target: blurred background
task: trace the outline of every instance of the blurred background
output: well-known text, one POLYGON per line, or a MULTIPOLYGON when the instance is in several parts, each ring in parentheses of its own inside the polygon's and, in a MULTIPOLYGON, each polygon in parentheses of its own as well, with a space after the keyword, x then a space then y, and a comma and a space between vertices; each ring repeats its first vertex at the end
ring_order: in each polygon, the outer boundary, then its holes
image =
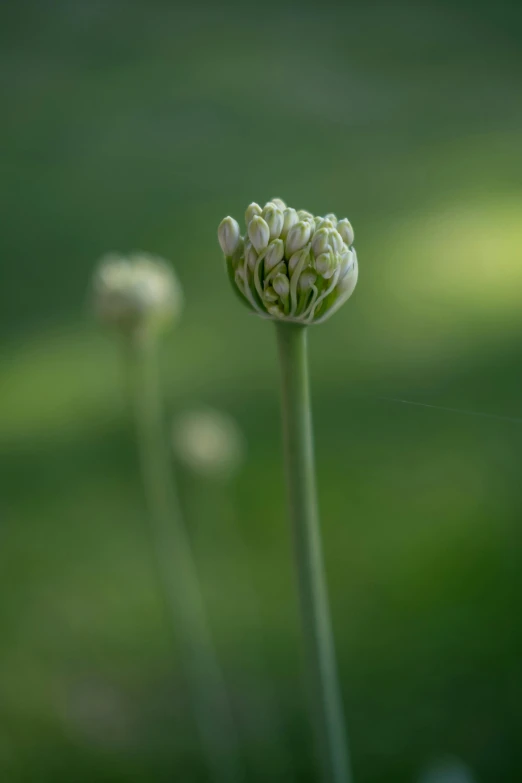
POLYGON ((315 781, 303 683, 291 544, 284 508, 275 342, 272 326, 246 313, 229 290, 215 229, 226 213, 241 219, 247 203, 278 196, 297 208, 351 218, 360 265, 359 285, 351 301, 325 325, 310 331, 313 401, 325 555, 356 783, 457 781, 426 770, 449 766, 479 783, 513 783, 522 778, 522 484, 522 102, 522 15, 520 3, 427 2, 214 4, 86 0, 22 2, 0 6, 0 178, 3 221, 0 236, 0 775, 5 783, 206 780, 150 547, 131 422, 127 415, 120 346, 92 322, 87 291, 94 264, 106 251, 148 250, 173 261, 186 293, 186 309, 179 325, 162 343, 162 362, 168 418, 207 404, 234 417, 244 437, 248 457, 234 477, 204 478, 183 467, 181 489, 213 630, 240 728, 248 781, 315 781))

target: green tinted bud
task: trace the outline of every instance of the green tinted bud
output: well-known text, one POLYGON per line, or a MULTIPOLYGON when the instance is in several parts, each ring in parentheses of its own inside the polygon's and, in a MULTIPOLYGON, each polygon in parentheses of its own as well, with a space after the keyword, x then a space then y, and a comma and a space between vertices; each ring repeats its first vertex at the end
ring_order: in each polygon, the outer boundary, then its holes
POLYGON ((281 209, 272 204, 267 206, 263 211, 263 215, 262 216, 269 228, 270 234, 270 239, 275 239, 279 237, 283 228, 284 221, 283 212, 281 209))
POLYGON ((349 220, 345 218, 340 221, 337 226, 337 229, 343 240, 349 248, 351 246, 354 240, 354 233, 353 229, 349 220))
POLYGON ((298 216, 295 210, 290 208, 286 208, 283 213, 283 228, 281 232, 281 236, 285 239, 287 235, 289 230, 298 222, 298 216))
POLYGON ((248 225, 248 235, 252 244, 258 253, 266 248, 269 242, 270 236, 270 231, 268 225, 262 217, 258 216, 254 216, 248 225))
POLYGON ((328 279, 333 275, 337 267, 337 260, 335 254, 328 252, 317 257, 315 261, 315 269, 323 278, 328 279))
POLYGON ((269 287, 265 290, 264 295, 264 297, 266 301, 270 303, 274 303, 278 301, 279 300, 279 296, 276 292, 273 287, 269 287))
POLYGON ((339 253, 343 252, 344 248, 344 244, 342 238, 336 229, 329 229, 329 244, 332 249, 335 253, 339 253))
POLYGON ((354 263, 354 254, 349 250, 340 255, 340 280, 347 274, 354 263))
POLYGON ((273 288, 278 295, 282 298, 286 298, 288 296, 290 288, 290 283, 287 275, 279 274, 275 276, 273 283, 273 288))
POLYGON ((236 220, 228 216, 220 224, 218 230, 218 240, 225 256, 232 256, 235 252, 239 244, 240 236, 239 226, 236 220))
POLYGON ((312 239, 312 249, 316 257, 327 251, 329 246, 329 233, 327 228, 321 228, 315 232, 312 239))
POLYGON ((358 267, 354 248, 349 251, 348 246, 353 239, 353 231, 347 219, 339 221, 332 212, 324 217, 315 217, 305 210, 297 211, 284 205, 280 199, 273 199, 262 208, 253 202, 247 210, 247 228, 245 242, 239 234, 239 229, 231 217, 225 220, 219 230, 220 243, 227 250, 234 249, 232 255, 226 255, 226 267, 230 281, 241 301, 251 310, 266 319, 281 320, 305 325, 323 322, 346 301, 353 291, 358 278, 358 267))
POLYGON ((310 239, 311 231, 311 227, 309 223, 301 220, 290 229, 287 236, 285 246, 287 256, 291 255, 306 245, 310 239))
POLYGON ((265 272, 268 272, 280 263, 284 256, 284 243, 282 239, 277 239, 270 243, 265 256, 265 272))
POLYGON ((257 203, 253 202, 248 207, 245 213, 245 220, 247 227, 253 217, 257 216, 261 216, 262 212, 261 207, 257 203))
POLYGON ((116 329, 130 337, 140 334, 152 335, 158 332, 179 316, 182 308, 182 289, 171 267, 163 259, 143 253, 135 253, 127 257, 111 254, 102 259, 94 275, 92 291, 94 309, 100 321, 107 326, 116 329))
POLYGON ((306 271, 301 274, 299 279, 298 288, 301 293, 306 291, 310 289, 315 283, 317 279, 317 275, 310 271, 306 271))
POLYGON ((251 242, 247 242, 245 245, 245 253, 244 255, 245 261, 249 269, 253 270, 257 262, 258 256, 256 251, 251 242))
POLYGON ((295 252, 290 258, 288 262, 288 267, 289 273, 291 276, 299 264, 302 268, 308 263, 309 259, 309 251, 306 247, 300 250, 295 252))

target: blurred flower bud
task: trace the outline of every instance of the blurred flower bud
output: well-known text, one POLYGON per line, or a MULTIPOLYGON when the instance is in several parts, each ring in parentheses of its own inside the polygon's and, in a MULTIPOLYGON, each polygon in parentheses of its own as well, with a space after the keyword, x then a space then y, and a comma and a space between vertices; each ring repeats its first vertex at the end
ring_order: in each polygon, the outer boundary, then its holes
POLYGON ((280 263, 284 256, 284 242, 280 239, 275 239, 268 247, 265 257, 265 272, 268 272, 280 263))
POLYGON ((295 209, 286 208, 283 213, 283 227, 281 232, 281 236, 285 239, 289 231, 299 220, 295 209))
POLYGON ((227 479, 233 476, 240 468, 245 456, 246 448, 245 440, 235 420, 227 414, 210 409, 187 412, 175 420, 173 427, 173 445, 177 458, 191 470, 207 478, 227 479))
POLYGON ((222 221, 218 229, 218 239, 224 254, 227 256, 232 256, 235 252, 238 246, 240 239, 240 235, 239 226, 236 220, 229 216, 222 221))
POLYGON ((327 251, 329 246, 329 233, 327 228, 321 228, 315 231, 312 242, 312 249, 316 257, 327 251))
POLYGON ((317 275, 311 271, 307 271, 302 273, 299 279, 298 289, 302 293, 310 289, 315 283, 317 279, 317 275))
POLYGON ((338 254, 343 252, 344 246, 343 240, 340 235, 336 229, 329 229, 329 244, 333 251, 338 254))
POLYGON ((137 334, 153 334, 163 329, 178 317, 181 311, 183 299, 181 287, 173 271, 164 259, 143 253, 134 253, 127 257, 112 254, 102 258, 94 274, 92 287, 93 305, 97 316, 102 323, 130 336, 137 334))
POLYGON ((251 242, 245 242, 244 257, 249 269, 253 271, 258 259, 258 255, 256 251, 251 242))
POLYGON ((257 216, 261 216, 262 212, 262 209, 257 203, 253 202, 247 208, 245 215, 245 220, 247 227, 253 217, 257 216))
POLYGON ((273 283, 273 288, 276 293, 283 299, 287 297, 289 293, 290 289, 290 284, 289 280, 287 276, 283 274, 279 274, 275 276, 273 283))
POLYGON ((357 258, 354 249, 349 248, 354 234, 347 219, 339 221, 332 212, 325 217, 315 217, 309 212, 285 207, 281 199, 274 199, 262 209, 254 203, 247 210, 247 240, 244 245, 241 236, 233 257, 225 257, 230 281, 244 304, 263 318, 306 324, 321 323, 337 310, 350 296, 356 285, 358 274, 357 258))
POLYGON ((337 219, 336 215, 333 213, 328 213, 328 214, 324 216, 324 219, 332 224, 332 227, 336 227, 338 222, 337 219))
POLYGON ((252 244, 258 253, 266 248, 270 239, 270 231, 268 225, 262 217, 258 216, 254 216, 248 225, 248 235, 252 244))
POLYGON ((292 255, 292 254, 306 245, 310 238, 311 232, 311 227, 309 223, 301 220, 290 229, 287 236, 285 246, 287 255, 292 255))
POLYGON ((337 259, 334 253, 326 252, 317 257, 315 261, 315 269, 323 278, 328 279, 334 274, 337 266, 337 259))
POLYGON ((349 248, 351 246, 354 240, 354 233, 353 229, 349 220, 345 218, 337 223, 337 229, 340 235, 345 243, 349 248))
POLYGON ((270 239, 275 239, 279 237, 283 228, 284 221, 283 212, 281 209, 273 204, 272 204, 264 208, 262 216, 269 228, 270 234, 270 239))

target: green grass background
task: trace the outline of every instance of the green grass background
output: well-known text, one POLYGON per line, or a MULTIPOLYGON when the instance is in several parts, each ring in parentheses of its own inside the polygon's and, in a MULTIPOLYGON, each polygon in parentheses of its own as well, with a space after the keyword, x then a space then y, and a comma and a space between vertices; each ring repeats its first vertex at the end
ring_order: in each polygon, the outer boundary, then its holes
POLYGON ((234 414, 248 440, 248 461, 233 486, 208 485, 184 475, 182 485, 211 619, 240 726, 248 781, 313 781, 314 777, 300 666, 299 633, 281 465, 275 346, 271 325, 247 315, 228 289, 215 230, 225 213, 241 218, 246 204, 279 196, 299 208, 348 215, 355 227, 361 279, 352 300, 331 321, 310 333, 318 469, 328 580, 357 783, 412 783, 429 759, 454 754, 470 765, 481 783, 514 783, 522 778, 522 550, 521 423, 404 405, 393 398, 520 419, 522 415, 522 14, 517 3, 426 2, 214 4, 86 0, 35 2, 4 2, 0 9, 0 200, 0 483, 0 778, 7 783, 205 780, 179 667, 152 562, 118 347, 92 323, 88 305, 88 281, 97 258, 107 251, 149 250, 173 261, 186 292, 183 322, 164 342, 162 358, 168 415, 205 403, 234 414))

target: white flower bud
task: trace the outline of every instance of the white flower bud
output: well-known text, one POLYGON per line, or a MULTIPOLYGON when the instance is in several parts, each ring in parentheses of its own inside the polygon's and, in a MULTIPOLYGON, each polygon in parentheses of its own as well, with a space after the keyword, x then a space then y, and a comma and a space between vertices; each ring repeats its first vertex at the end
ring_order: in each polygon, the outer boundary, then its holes
POLYGON ((327 251, 329 246, 329 232, 327 228, 321 228, 315 232, 312 239, 312 247, 314 254, 316 257, 327 251))
POLYGON ((254 202, 250 204, 245 213, 245 222, 248 227, 248 223, 249 224, 253 217, 262 215, 262 208, 256 203, 254 202))
POLYGON ((249 269, 253 271, 258 259, 258 255, 256 251, 251 242, 247 241, 245 244, 244 255, 245 261, 249 269))
POLYGON ((302 262, 302 268, 308 263, 309 259, 309 251, 306 247, 302 249, 297 251, 289 258, 288 265, 289 274, 292 275, 298 265, 302 262))
POLYGON ((349 220, 345 218, 340 221, 337 226, 337 230, 348 247, 353 244, 354 238, 354 233, 353 229, 349 220))
POLYGON ((298 286, 298 290, 303 293, 310 289, 315 283, 317 279, 317 275, 310 271, 306 271, 301 274, 299 279, 298 286))
POLYGON ((314 221, 314 216, 309 212, 305 210, 298 210, 297 213, 300 220, 310 220, 314 221))
POLYGON ((269 228, 270 232, 270 239, 275 239, 279 237, 283 228, 284 220, 283 211, 272 203, 264 208, 262 216, 269 228))
POLYGON ((277 239, 271 242, 266 252, 264 263, 265 265, 265 273, 267 273, 281 262, 284 256, 284 243, 282 239, 277 239))
POLYGON ((296 210, 291 208, 286 208, 283 212, 283 219, 284 217, 283 227, 281 232, 281 236, 285 239, 289 231, 298 221, 298 216, 296 210))
POLYGON ((289 230, 286 240, 286 255, 291 255, 306 245, 310 239, 311 231, 311 227, 309 223, 301 220, 289 230))
POLYGON ((248 235, 252 244, 258 253, 265 249, 269 243, 270 235, 270 231, 268 225, 262 217, 255 215, 248 225, 248 235))
POLYGON ((349 250, 341 254, 340 259, 340 273, 339 280, 343 279, 345 275, 349 272, 354 263, 354 254, 349 250))
POLYGON ((315 259, 315 269, 323 278, 328 279, 333 275, 337 266, 337 260, 335 255, 330 252, 326 252, 315 259))
POLYGON ((226 414, 209 409, 184 413, 174 424, 172 433, 173 447, 178 458, 190 469, 208 478, 224 479, 232 477, 239 469, 244 460, 246 448, 245 440, 234 419, 226 414))
POLYGON ((279 296, 272 287, 268 287, 264 292, 264 298, 267 302, 271 303, 275 303, 279 300, 279 296))
POLYGON ((344 244, 342 238, 339 233, 336 229, 329 229, 329 246, 333 249, 334 253, 339 253, 343 252, 344 248, 344 244))
POLYGON ((324 216, 324 219, 330 222, 331 222, 333 227, 336 227, 338 222, 336 215, 333 213, 328 213, 328 214, 324 216))
POLYGON ((239 226, 236 220, 229 216, 221 222, 218 228, 218 240, 225 256, 232 256, 235 252, 239 244, 240 236, 239 226))
POLYGON ((274 198, 270 201, 283 211, 286 209, 286 205, 284 201, 282 199, 278 198, 274 198))
POLYGON ((283 274, 279 274, 275 276, 273 283, 273 288, 276 292, 281 298, 285 298, 288 296, 290 289, 290 284, 289 280, 287 276, 283 274))
POLYGON ((109 255, 102 259, 95 273, 93 281, 93 302, 95 311, 101 322, 130 335, 140 332, 154 333, 159 331, 178 316, 182 307, 182 290, 172 269, 163 259, 143 253, 137 253, 129 256, 109 255))

